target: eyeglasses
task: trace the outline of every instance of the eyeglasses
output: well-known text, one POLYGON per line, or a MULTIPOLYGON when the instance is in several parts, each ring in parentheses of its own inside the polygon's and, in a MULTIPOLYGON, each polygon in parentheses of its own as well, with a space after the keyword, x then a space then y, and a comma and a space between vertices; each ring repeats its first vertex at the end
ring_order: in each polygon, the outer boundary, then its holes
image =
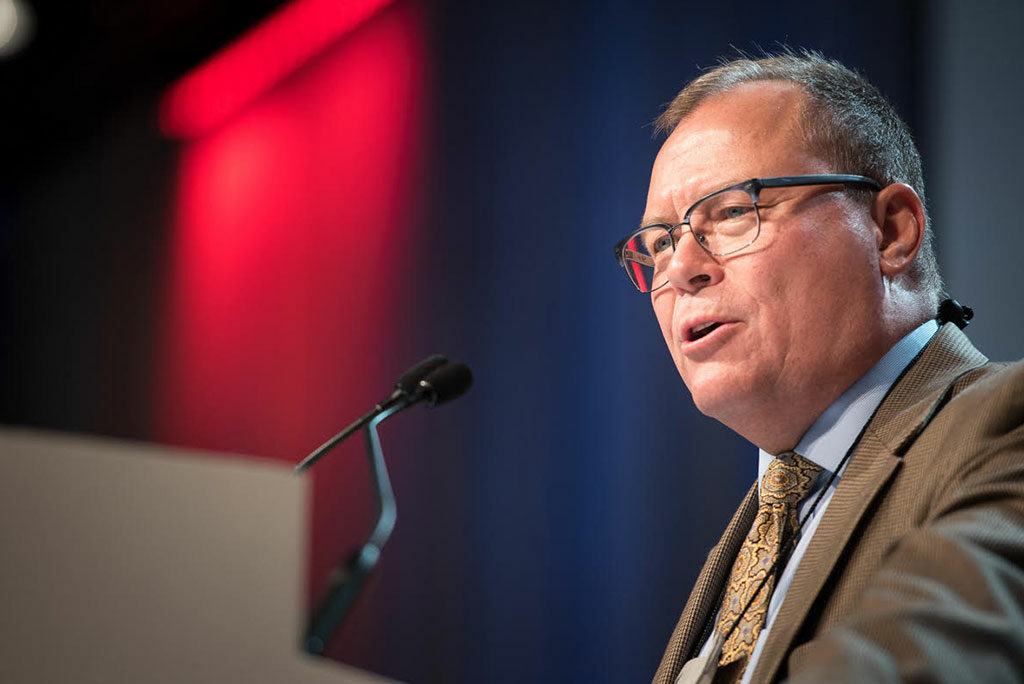
POLYGON ((868 177, 843 174, 825 174, 751 179, 713 192, 696 201, 686 212, 682 222, 676 225, 654 224, 641 227, 617 243, 614 248, 615 257, 639 291, 645 293, 656 290, 666 284, 668 267, 683 232, 689 232, 700 246, 711 255, 723 256, 735 253, 751 245, 759 237, 760 223, 758 203, 762 189, 822 185, 846 185, 867 187, 874 191, 883 189, 880 184, 868 177))

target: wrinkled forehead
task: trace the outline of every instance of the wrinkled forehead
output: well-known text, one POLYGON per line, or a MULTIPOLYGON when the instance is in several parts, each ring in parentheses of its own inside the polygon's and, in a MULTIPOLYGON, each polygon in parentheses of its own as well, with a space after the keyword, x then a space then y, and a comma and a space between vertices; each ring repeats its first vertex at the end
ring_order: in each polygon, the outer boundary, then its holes
POLYGON ((805 96, 796 84, 771 81, 745 84, 709 97, 679 122, 659 151, 652 174, 651 194, 670 195, 683 200, 693 199, 731 183, 757 177, 826 171, 828 167, 806 143, 802 125, 805 96))

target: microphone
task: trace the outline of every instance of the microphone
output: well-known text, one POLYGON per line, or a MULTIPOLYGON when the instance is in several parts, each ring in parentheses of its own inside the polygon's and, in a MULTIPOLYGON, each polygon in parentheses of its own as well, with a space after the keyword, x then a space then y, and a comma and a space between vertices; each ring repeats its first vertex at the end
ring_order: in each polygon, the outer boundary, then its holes
POLYGON ((472 383, 472 373, 466 364, 459 362, 449 362, 432 371, 417 383, 418 398, 412 401, 424 399, 429 407, 433 407, 451 400, 460 396, 468 390, 472 383))
POLYGON ((449 363, 446 357, 439 354, 434 354, 417 363, 404 372, 395 383, 395 389, 375 407, 385 410, 396 404, 406 400, 417 391, 419 382, 435 370, 449 363))
POLYGON ((467 365, 460 362, 450 362, 442 355, 434 354, 419 362, 403 373, 395 383, 395 389, 368 412, 316 449, 295 466, 295 472, 302 472, 308 469, 328 452, 358 430, 372 421, 378 423, 389 416, 414 404, 425 400, 428 406, 432 407, 455 398, 466 392, 472 383, 472 374, 467 365))
POLYGON ((937 318, 941 325, 947 322, 953 322, 961 329, 965 329, 974 316, 974 312, 972 308, 961 304, 955 299, 949 298, 942 301, 939 306, 937 318))

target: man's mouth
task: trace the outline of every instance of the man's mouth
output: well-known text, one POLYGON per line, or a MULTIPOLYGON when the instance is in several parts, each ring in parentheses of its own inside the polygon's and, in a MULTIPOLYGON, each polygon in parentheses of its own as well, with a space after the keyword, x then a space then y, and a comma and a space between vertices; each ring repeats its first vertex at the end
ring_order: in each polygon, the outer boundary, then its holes
POLYGON ((688 332, 688 341, 692 342, 698 340, 707 335, 720 326, 721 322, 708 322, 692 327, 688 332))

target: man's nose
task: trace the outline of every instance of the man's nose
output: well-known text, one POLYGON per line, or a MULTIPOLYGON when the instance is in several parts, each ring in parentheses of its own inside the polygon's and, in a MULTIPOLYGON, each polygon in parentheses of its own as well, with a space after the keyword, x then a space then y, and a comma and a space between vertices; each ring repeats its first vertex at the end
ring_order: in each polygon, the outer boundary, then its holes
POLYGON ((675 288, 691 294, 720 281, 724 274, 723 269, 718 260, 699 245, 693 235, 688 232, 680 235, 666 273, 668 284, 675 288))

